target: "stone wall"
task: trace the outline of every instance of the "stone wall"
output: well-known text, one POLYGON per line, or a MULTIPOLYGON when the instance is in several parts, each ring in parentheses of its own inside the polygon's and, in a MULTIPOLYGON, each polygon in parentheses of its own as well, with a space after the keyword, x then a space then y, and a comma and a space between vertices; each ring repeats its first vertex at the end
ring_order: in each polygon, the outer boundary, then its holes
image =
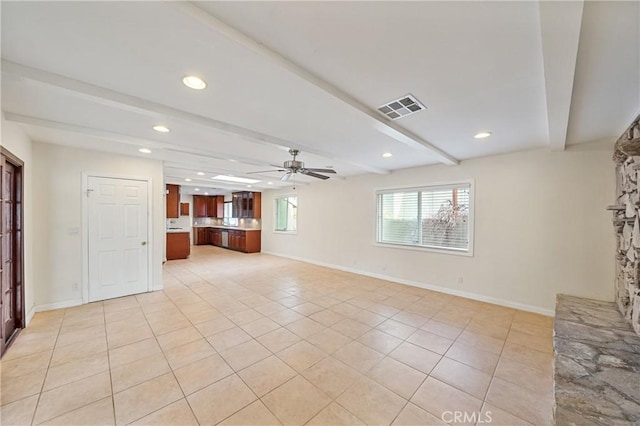
POLYGON ((608 207, 614 214, 613 221, 616 234, 617 249, 616 258, 616 302, 624 318, 631 323, 636 333, 640 335, 640 192, 639 188, 640 180, 640 115, 617 141, 613 158, 616 163, 616 174, 617 178, 616 193, 617 197, 616 204, 608 207))

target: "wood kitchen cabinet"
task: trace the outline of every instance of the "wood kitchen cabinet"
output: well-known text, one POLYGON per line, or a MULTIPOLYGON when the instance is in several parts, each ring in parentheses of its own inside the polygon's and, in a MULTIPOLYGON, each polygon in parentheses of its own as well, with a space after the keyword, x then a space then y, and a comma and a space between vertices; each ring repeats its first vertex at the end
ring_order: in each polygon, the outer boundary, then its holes
POLYGON ((190 236, 189 232, 178 232, 174 233, 166 233, 166 254, 167 260, 186 259, 190 254, 190 236))
POLYGON ((206 245, 210 244, 209 237, 209 228, 205 227, 195 227, 194 230, 194 240, 195 238, 194 244, 197 245, 206 245))
POLYGON ((212 245, 220 247, 222 246, 222 230, 218 228, 211 228, 212 230, 211 238, 210 243, 212 245))
POLYGON ((193 196, 194 206, 194 216, 197 218, 201 218, 208 217, 207 214, 207 197, 205 196, 199 196, 195 195, 193 196))
POLYGON ((194 203, 194 216, 197 218, 222 218, 224 213, 224 196, 205 196, 193 195, 194 203))
POLYGON ((190 212, 190 207, 189 203, 180 203, 180 215, 183 216, 189 216, 190 212))
POLYGON ((180 191, 180 186, 178 185, 166 184, 166 218, 179 218, 180 191))
POLYGON ((206 197, 207 209, 207 217, 213 218, 217 218, 217 209, 216 202, 217 196, 208 196, 206 197))
POLYGON ((240 251, 247 253, 253 253, 260 252, 261 248, 261 231, 228 230, 229 240, 229 248, 233 250, 240 251))
POLYGON ((216 214, 218 218, 223 218, 224 216, 224 196, 217 196, 216 199, 216 214))
POLYGON ((257 192, 241 191, 243 192, 236 192, 232 194, 232 208, 233 212, 232 216, 235 218, 261 218, 261 193, 257 192))
POLYGON ((227 231, 228 237, 228 244, 226 248, 247 253, 253 253, 260 252, 261 248, 261 231, 257 230, 247 231, 234 229, 207 227, 194 227, 195 245, 210 245, 222 247, 222 233, 227 231))

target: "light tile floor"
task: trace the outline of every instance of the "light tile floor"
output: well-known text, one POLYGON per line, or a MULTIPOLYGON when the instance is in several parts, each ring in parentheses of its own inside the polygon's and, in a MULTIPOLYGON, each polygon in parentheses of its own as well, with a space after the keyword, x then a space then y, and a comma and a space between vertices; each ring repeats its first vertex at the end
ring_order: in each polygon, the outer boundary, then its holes
POLYGON ((490 423, 494 425, 551 424, 552 402, 552 318, 262 254, 246 255, 207 246, 195 247, 189 260, 168 262, 164 267, 164 290, 37 314, 1 360, 1 424, 122 424, 329 425, 348 424, 393 425, 457 424, 490 423))

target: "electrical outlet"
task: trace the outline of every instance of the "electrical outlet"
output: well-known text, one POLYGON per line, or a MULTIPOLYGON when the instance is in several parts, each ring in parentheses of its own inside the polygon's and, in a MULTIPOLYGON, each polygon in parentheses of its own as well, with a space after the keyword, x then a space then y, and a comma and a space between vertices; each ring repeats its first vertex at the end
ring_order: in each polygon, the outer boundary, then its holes
POLYGON ((457 283, 459 284, 463 284, 463 277, 461 276, 460 275, 457 279, 457 283))
POLYGON ((73 282, 72 285, 72 290, 77 290, 79 289, 79 285, 77 281, 75 282, 73 282))

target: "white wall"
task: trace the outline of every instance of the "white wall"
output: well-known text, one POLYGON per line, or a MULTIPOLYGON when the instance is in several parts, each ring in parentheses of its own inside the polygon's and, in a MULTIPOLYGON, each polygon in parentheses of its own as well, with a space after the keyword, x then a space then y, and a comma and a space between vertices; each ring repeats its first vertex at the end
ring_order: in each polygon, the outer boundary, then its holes
POLYGON ((35 312, 34 279, 33 243, 34 239, 33 224, 33 173, 34 167, 32 159, 32 143, 20 127, 13 123, 7 122, 2 116, 2 127, 0 145, 4 147, 24 162, 23 172, 24 176, 23 188, 24 194, 23 218, 24 260, 25 309, 27 324, 35 312))
POLYGON ((293 192, 285 190, 263 192, 263 252, 278 254, 430 288, 436 286, 444 291, 549 314, 553 313, 556 292, 613 301, 614 255, 615 246, 610 213, 604 209, 615 200, 614 164, 610 158, 614 147, 612 142, 569 147, 568 151, 552 153, 546 150, 529 151, 464 161, 458 166, 439 165, 401 170, 388 175, 371 174, 298 186, 298 235, 273 234, 274 195, 293 192), (469 179, 475 180, 475 240, 473 257, 375 246, 375 190, 385 188, 398 188, 469 179), (464 277, 460 285, 457 277, 464 277))
POLYGON ((34 279, 36 291, 35 300, 38 310, 42 310, 80 303, 82 299, 82 235, 69 232, 73 228, 82 229, 82 172, 124 176, 152 178, 152 201, 151 212, 153 217, 152 228, 152 283, 154 289, 162 288, 162 262, 164 258, 165 226, 165 204, 162 162, 138 158, 34 142, 33 147, 34 181, 34 218, 36 242, 34 249, 34 279))

